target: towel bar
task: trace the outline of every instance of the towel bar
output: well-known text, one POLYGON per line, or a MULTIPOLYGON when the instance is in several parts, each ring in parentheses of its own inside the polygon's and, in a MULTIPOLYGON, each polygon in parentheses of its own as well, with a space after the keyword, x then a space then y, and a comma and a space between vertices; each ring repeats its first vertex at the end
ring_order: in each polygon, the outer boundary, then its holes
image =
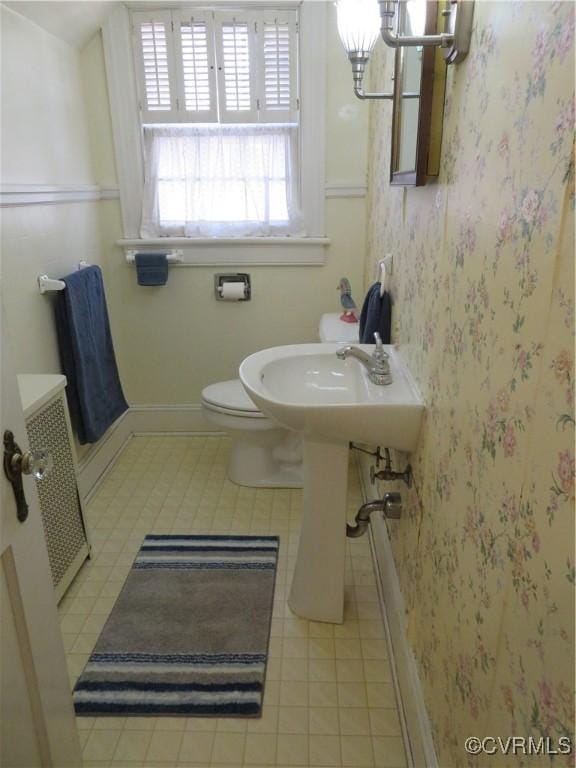
MULTIPOLYGON (((178 263, 183 262, 183 250, 166 250, 166 256, 168 263, 178 263)), ((136 254, 141 253, 146 253, 146 251, 132 250, 128 250, 125 255, 126 261, 130 264, 134 264, 136 254)), ((161 249, 157 249, 156 251, 149 251, 156 253, 161 251, 161 249)))
MULTIPOLYGON (((65 284, 62 280, 50 278, 48 275, 39 275, 37 279, 39 291, 42 294, 49 292, 61 291, 65 289, 65 284)), ((78 264, 78 268, 79 270, 84 268, 90 266, 88 262, 81 260, 78 264)))
POLYGON ((381 283, 380 295, 383 296, 387 288, 388 278, 393 272, 393 256, 389 253, 382 259, 377 262, 377 269, 376 280, 381 283))
POLYGON ((48 292, 60 291, 65 289, 65 284, 63 281, 49 278, 47 275, 38 276, 38 282, 39 290, 41 294, 48 292))

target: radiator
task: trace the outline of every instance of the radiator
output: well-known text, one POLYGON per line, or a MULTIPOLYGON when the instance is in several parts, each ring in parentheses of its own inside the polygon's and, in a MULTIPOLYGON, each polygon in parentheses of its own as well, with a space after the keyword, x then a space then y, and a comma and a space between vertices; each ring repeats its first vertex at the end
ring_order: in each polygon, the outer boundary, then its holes
POLYGON ((29 445, 32 450, 45 449, 52 457, 52 470, 44 478, 36 481, 52 577, 57 600, 60 600, 90 552, 90 548, 77 481, 77 467, 69 416, 65 396, 65 377, 57 375, 24 375, 18 377, 26 422, 29 445))

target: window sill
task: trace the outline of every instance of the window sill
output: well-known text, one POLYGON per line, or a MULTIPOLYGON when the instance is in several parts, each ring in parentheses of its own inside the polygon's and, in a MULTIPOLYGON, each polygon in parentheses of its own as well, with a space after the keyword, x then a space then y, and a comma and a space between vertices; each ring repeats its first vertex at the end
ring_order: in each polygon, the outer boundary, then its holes
POLYGON ((251 266, 264 265, 291 266, 322 266, 326 261, 326 249, 330 244, 330 238, 310 237, 263 237, 239 238, 169 238, 147 239, 121 239, 116 242, 124 251, 139 249, 143 252, 167 248, 182 250, 184 258, 182 262, 172 265, 177 267, 235 265, 251 266))

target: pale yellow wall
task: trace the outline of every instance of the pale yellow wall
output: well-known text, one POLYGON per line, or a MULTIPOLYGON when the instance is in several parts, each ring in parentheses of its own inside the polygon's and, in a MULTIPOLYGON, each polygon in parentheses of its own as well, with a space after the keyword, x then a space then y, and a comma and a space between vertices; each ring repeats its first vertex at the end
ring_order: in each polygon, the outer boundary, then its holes
MULTIPOLYGON (((393 252, 394 340, 404 352, 427 403, 426 422, 414 456, 415 487, 401 488, 405 505, 402 520, 389 523, 396 566, 408 612, 407 632, 417 660, 440 766, 556 765, 547 758, 496 754, 475 759, 464 752, 466 736, 548 736, 555 747, 560 735, 573 735, 574 625, 574 111, 574 9, 571 3, 525 2, 477 2, 471 51, 464 63, 449 69, 440 178, 424 188, 406 190, 389 187, 390 104, 375 104, 371 118, 367 277, 376 259, 393 252)), ((391 57, 379 45, 373 85, 383 87, 390 75, 391 57)))
MULTIPOLYGON (((238 364, 245 355, 262 347, 291 342, 314 340, 320 313, 340 309, 336 287, 340 276, 348 275, 360 302, 363 276, 365 202, 363 198, 326 200, 327 235, 332 239, 325 267, 250 267, 254 289, 253 301, 242 305, 216 303, 213 297, 213 274, 221 269, 193 268, 172 270, 167 288, 151 291, 137 288, 134 270, 126 265, 114 241, 121 236, 118 201, 32 206, 2 209, 2 261, 7 311, 18 372, 55 372, 60 370, 53 319, 53 297, 37 293, 37 274, 63 275, 74 269, 81 258, 103 267, 116 352, 127 397, 131 403, 197 403, 202 388, 210 382, 236 376, 238 364)), ((38 184, 97 184, 114 187, 116 178, 101 37, 98 33, 81 53, 12 11, 3 10, 3 182, 38 184)), ((366 180, 367 106, 353 101, 349 65, 337 39, 334 12, 330 6, 327 97, 327 183, 361 185, 366 180)))
POLYGON ((80 55, 81 76, 83 83, 83 91, 88 127, 90 145, 93 161, 93 165, 97 183, 104 187, 117 187, 117 179, 113 148, 112 129, 108 104, 108 95, 102 45, 102 36, 99 31, 84 48, 80 55))
MULTIPOLYGON (((215 272, 235 271, 234 267, 214 268, 177 268, 170 271, 168 285, 160 289, 144 289, 137 286, 134 269, 126 264, 118 247, 110 246, 106 265, 108 298, 115 342, 122 378, 129 401, 134 404, 163 403, 198 403, 203 386, 213 382, 236 377, 239 364, 246 355, 265 347, 316 340, 317 325, 321 312, 339 310, 337 286, 340 277, 347 274, 356 287, 362 284, 364 200, 330 200, 327 206, 329 233, 333 240, 326 267, 246 267, 252 278, 253 299, 245 303, 216 302, 214 298, 213 276, 215 272)), ((103 233, 120 233, 119 209, 114 200, 101 204, 103 233)))
MULTIPOLYGON (((214 301, 213 273, 236 270, 233 266, 222 268, 181 268, 171 270, 167 287, 156 289, 138 288, 134 268, 128 267, 115 241, 122 236, 119 200, 100 203, 102 240, 111 320, 120 370, 128 400, 133 404, 176 403, 199 403, 202 388, 212 382, 236 377, 239 363, 247 354, 267 346, 316 340, 316 330, 321 313, 339 310, 338 280, 348 275, 360 303, 364 263, 365 198, 326 200, 326 234, 332 240, 324 267, 252 267, 240 269, 252 275, 253 301, 234 305, 214 301)), ((367 106, 353 101, 349 64, 337 38, 334 9, 330 3, 328 16, 327 161, 327 183, 364 184, 366 180, 367 106)), ((82 67, 97 181, 108 186, 115 175, 101 38, 99 34, 82 52, 82 67)))
POLYGON ((326 134, 326 172, 327 184, 342 182, 366 184, 366 170, 369 108, 367 104, 360 101, 353 94, 351 68, 346 54, 340 42, 337 29, 335 5, 329 2, 328 6, 327 49, 327 85, 326 134))
POLYGON ((13 11, 2 6, 0 10, 2 30, 2 80, 1 103, 3 116, 2 123, 2 183, 59 184, 79 183, 90 184, 93 178, 85 115, 83 107, 82 84, 79 74, 79 56, 76 50, 13 11))
MULTIPOLYGON (((3 184, 88 185, 95 183, 93 172, 77 51, 18 14, 3 7, 0 9, 2 52, 1 175, 3 184)), ((52 297, 38 294, 37 275, 46 273, 56 277, 72 272, 82 259, 94 264, 101 262, 98 202, 78 203, 8 207, 2 209, 1 243, 3 292, 17 372, 48 373, 60 371, 53 317, 52 297)))

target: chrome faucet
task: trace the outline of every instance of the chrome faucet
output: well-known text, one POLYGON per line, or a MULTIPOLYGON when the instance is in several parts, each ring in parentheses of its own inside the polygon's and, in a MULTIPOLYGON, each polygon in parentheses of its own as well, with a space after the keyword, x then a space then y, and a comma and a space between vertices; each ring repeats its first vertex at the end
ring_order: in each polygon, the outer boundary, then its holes
POLYGON ((388 385, 392 383, 392 379, 389 362, 389 354, 384 350, 380 334, 374 332, 375 344, 375 349, 372 355, 367 353, 355 346, 347 346, 337 350, 336 354, 339 359, 344 360, 349 357, 353 357, 363 364, 367 370, 370 381, 378 385, 388 385))

